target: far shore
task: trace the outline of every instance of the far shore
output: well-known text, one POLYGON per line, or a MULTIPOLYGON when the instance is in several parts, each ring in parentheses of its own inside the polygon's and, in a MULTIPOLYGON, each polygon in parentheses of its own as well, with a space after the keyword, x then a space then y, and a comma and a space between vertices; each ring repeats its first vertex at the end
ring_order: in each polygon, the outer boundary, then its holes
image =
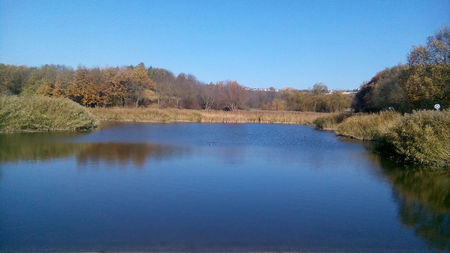
POLYGON ((173 109, 173 108, 164 109, 152 108, 124 108, 117 107, 113 108, 90 108, 89 111, 98 122, 135 122, 158 123, 192 122, 211 123, 258 123, 281 124, 291 124, 308 125, 312 126, 315 119, 327 116, 334 115, 334 113, 304 112, 288 111, 245 110, 228 111, 208 110, 173 109))

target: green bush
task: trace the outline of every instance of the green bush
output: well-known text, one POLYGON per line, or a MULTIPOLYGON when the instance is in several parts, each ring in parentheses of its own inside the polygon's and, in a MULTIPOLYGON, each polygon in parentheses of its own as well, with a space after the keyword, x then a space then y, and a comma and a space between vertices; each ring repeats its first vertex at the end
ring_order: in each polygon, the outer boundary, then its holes
POLYGON ((385 111, 380 113, 368 114, 357 114, 354 116, 347 118, 341 123, 337 127, 337 134, 343 135, 362 140, 375 140, 383 136, 390 131, 390 130, 397 122, 401 118, 401 114, 395 112, 385 111))
POLYGON ((399 161, 406 163, 411 163, 441 167, 450 168, 450 111, 415 111, 411 114, 406 114, 402 116, 400 113, 388 111, 370 114, 338 114, 319 118, 314 121, 314 123, 318 129, 335 130, 337 134, 363 140, 368 140, 375 141, 375 147, 377 151, 386 154, 399 161))
POLYGON ((405 114, 403 118, 390 130, 385 139, 388 144, 392 145, 393 151, 406 162, 418 163, 422 164, 435 165, 443 167, 450 167, 450 111, 415 111, 411 114, 405 114))
POLYGON ((68 99, 62 98, 34 97, 26 97, 6 96, 0 98, 0 131, 8 132, 17 131, 39 131, 62 130, 87 130, 92 129, 95 125, 95 120, 85 108, 68 99))

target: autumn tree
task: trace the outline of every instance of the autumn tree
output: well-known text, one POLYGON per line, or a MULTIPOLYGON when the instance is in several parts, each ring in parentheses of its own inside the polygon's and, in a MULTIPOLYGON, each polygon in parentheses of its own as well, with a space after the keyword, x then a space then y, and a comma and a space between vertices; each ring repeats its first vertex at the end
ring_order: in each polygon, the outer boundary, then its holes
POLYGON ((147 91, 156 89, 156 85, 150 78, 144 64, 140 63, 139 65, 132 70, 132 79, 130 84, 128 87, 128 96, 134 103, 137 108, 143 100, 150 98, 146 94, 147 91))
POLYGON ((47 81, 46 81, 37 89, 36 94, 36 95, 41 96, 52 96, 53 94, 54 89, 51 83, 47 81))
POLYGON ((286 108, 284 101, 282 101, 282 100, 278 98, 274 98, 272 101, 271 106, 271 110, 275 110, 280 111, 287 109, 286 108))
POLYGON ((434 104, 438 103, 441 104, 446 108, 449 106, 450 94, 450 31, 446 25, 437 33, 433 36, 428 37, 426 46, 413 47, 408 56, 408 63, 410 67, 404 80, 404 88, 408 105, 410 109, 432 109, 434 104))
POLYGON ((73 100, 83 105, 88 106, 95 106, 98 102, 98 96, 96 87, 94 81, 89 77, 87 69, 83 67, 79 67, 75 72, 73 81, 68 88, 67 96, 73 100))
POLYGON ((384 70, 373 77, 370 82, 363 84, 355 97, 352 107, 357 111, 375 111, 384 110, 390 108, 404 112, 408 112, 419 109, 433 109, 434 104, 441 104, 441 108, 449 108, 450 98, 450 33, 448 27, 446 26, 432 36, 428 37, 426 45, 416 46, 413 47, 407 57, 408 65, 400 65, 384 70))

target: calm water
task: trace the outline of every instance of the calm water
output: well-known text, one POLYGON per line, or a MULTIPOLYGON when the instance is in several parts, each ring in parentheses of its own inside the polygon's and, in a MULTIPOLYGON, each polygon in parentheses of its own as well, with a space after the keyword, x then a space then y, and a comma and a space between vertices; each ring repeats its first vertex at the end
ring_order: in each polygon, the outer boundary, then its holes
POLYGON ((297 125, 219 124, 123 124, 84 134, 30 134, 0 135, 0 252, 19 251, 92 251, 97 250, 160 251, 281 251, 358 252, 441 252, 450 249, 450 176, 442 172, 425 172, 419 169, 401 169, 372 153, 360 143, 344 141, 332 134, 297 125))

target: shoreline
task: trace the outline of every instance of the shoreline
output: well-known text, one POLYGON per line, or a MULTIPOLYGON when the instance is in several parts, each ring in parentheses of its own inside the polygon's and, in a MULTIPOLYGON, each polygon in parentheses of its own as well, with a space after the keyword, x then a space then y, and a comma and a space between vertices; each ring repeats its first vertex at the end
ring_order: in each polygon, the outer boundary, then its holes
POLYGON ((404 164, 413 163, 427 166, 450 167, 450 152, 448 144, 450 140, 450 111, 415 111, 411 113, 402 114, 392 111, 385 111, 370 114, 346 112, 342 113, 331 113, 288 111, 244 110, 227 111, 209 110, 142 108, 124 108, 120 107, 104 108, 89 108, 83 107, 67 99, 55 99, 42 97, 28 98, 11 97, 0 99, 1 108, 0 113, 0 133, 62 132, 66 131, 79 132, 86 132, 103 128, 108 125, 121 122, 152 123, 207 123, 240 124, 248 123, 255 124, 281 124, 302 125, 314 127, 318 130, 332 132, 337 136, 372 142, 377 146, 377 150, 394 160, 404 164))
POLYGON ((83 108, 86 112, 95 122, 92 128, 88 129, 60 128, 54 128, 48 127, 42 128, 4 129, 0 130, 1 134, 15 133, 64 132, 85 132, 94 131, 112 123, 162 123, 166 124, 175 123, 211 123, 234 124, 279 124, 302 125, 315 127, 314 121, 319 118, 332 116, 338 113, 305 112, 293 111, 248 110, 225 111, 213 110, 204 110, 182 109, 167 108, 163 109, 155 108, 128 108, 114 107, 112 108, 83 108))

